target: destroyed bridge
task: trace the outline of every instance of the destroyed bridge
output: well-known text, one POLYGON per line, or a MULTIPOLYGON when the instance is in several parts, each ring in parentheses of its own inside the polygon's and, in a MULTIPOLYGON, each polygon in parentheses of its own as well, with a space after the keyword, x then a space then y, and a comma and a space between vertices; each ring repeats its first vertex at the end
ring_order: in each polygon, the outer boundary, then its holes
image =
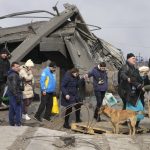
POLYGON ((21 16, 26 14, 37 13, 43 12, 48 13, 52 16, 49 21, 42 21, 18 26, 14 27, 4 28, 0 28, 0 48, 2 49, 7 41, 7 46, 12 55, 11 62, 16 61, 20 61, 24 62, 28 59, 32 59, 36 64, 40 64, 48 60, 55 61, 60 68, 69 69, 74 66, 80 69, 80 71, 86 72, 88 70, 95 64, 101 61, 105 61, 112 66, 117 69, 124 63, 124 59, 121 51, 105 41, 95 36, 91 31, 88 26, 85 22, 76 6, 68 4, 64 4, 65 10, 59 14, 57 7, 53 7, 56 13, 53 13, 46 11, 39 10, 15 13, 0 17, 0 19, 11 18, 18 16, 21 16))

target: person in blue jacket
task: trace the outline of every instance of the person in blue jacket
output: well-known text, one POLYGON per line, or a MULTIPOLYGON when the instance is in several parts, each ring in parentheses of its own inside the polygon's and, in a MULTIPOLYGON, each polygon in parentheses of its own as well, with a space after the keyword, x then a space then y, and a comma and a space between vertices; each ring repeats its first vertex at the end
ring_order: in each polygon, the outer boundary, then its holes
POLYGON ((95 67, 89 72, 87 72, 89 73, 85 75, 85 78, 88 78, 93 77, 93 82, 94 92, 96 97, 97 105, 96 103, 96 108, 94 113, 94 117, 98 122, 102 120, 101 119, 99 115, 98 116, 98 112, 101 106, 102 106, 103 100, 103 99, 108 88, 108 79, 106 69, 106 63, 104 62, 102 62, 95 67))
POLYGON ((45 113, 43 117, 45 120, 50 121, 51 112, 53 104, 53 94, 55 93, 56 87, 56 80, 55 73, 54 73, 56 70, 56 64, 55 62, 51 62, 49 65, 49 67, 46 67, 43 71, 41 75, 40 81, 41 93, 41 102, 37 111, 34 117, 37 120, 41 122, 42 122, 41 115, 45 109, 45 113))
POLYGON ((82 104, 81 99, 82 99, 79 95, 78 89, 80 84, 82 84, 84 81, 84 79, 80 79, 79 76, 79 70, 76 68, 72 68, 72 69, 66 72, 62 81, 61 86, 62 95, 61 96, 61 105, 65 107, 66 107, 65 117, 65 121, 63 126, 64 128, 68 128, 68 129, 70 128, 69 121, 70 114, 72 111, 72 107, 74 106, 76 110, 75 112, 76 116, 76 122, 81 122, 80 116, 81 102, 82 104), (70 108, 67 108, 68 107, 70 108))

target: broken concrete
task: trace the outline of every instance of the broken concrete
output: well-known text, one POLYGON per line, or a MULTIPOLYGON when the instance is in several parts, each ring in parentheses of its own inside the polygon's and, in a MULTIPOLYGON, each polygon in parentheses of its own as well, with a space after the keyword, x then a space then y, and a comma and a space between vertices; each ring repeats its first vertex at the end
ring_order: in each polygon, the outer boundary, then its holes
POLYGON ((124 135, 116 135, 110 134, 96 135, 74 134, 72 134, 65 132, 54 130, 47 129, 38 127, 39 128, 25 127, 26 126, 19 127, 1 126, 0 129, 0 136, 1 140, 0 145, 0 149, 5 150, 35 150, 33 149, 39 150, 43 149, 44 150, 60 150, 58 149, 69 150, 99 150, 103 149, 104 150, 122 150, 120 149, 126 150, 130 149, 135 150, 146 150, 150 149, 150 142, 149 135, 138 135, 134 136, 124 135), (70 142, 66 142, 70 140, 68 139, 72 139, 70 142))

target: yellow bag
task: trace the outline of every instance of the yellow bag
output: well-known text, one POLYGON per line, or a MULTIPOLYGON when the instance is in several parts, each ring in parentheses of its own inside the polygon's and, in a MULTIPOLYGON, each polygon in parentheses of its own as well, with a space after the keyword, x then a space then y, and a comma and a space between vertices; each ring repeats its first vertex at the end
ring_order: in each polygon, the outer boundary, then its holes
POLYGON ((58 101, 56 96, 53 96, 53 100, 52 113, 55 114, 59 114, 59 108, 58 101))

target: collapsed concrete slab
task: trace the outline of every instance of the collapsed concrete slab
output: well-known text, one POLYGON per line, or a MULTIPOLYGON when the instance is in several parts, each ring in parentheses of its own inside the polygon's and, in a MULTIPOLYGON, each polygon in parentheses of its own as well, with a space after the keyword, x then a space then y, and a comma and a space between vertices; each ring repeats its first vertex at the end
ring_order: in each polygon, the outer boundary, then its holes
MULTIPOLYGON (((110 44, 94 35, 84 20, 77 7, 69 4, 64 4, 65 10, 60 13, 55 14, 51 13, 53 17, 48 21, 44 21, 31 23, 14 27, 4 28, 0 28, 0 49, 2 49, 6 43, 8 48, 11 53, 12 57, 10 60, 11 62, 16 61, 24 62, 31 58, 35 64, 41 64, 49 60, 51 61, 55 61, 57 65, 60 69, 58 75, 58 89, 59 89, 62 76, 63 76, 64 72, 73 67, 77 67, 80 71, 80 75, 81 74, 87 73, 93 66, 102 61, 104 61, 108 64, 108 68, 113 72, 119 69, 125 61, 123 56, 122 51, 116 48, 110 44)), ((39 11, 35 11, 15 13, 0 17, 1 20, 8 17, 19 16, 30 13, 41 12, 40 9, 39 11)), ((112 88, 115 81, 112 81, 112 73, 110 73, 110 82, 112 88)), ((91 82, 88 86, 87 90, 89 90, 88 93, 91 93, 92 89, 91 82)))
POLYGON ((149 135, 143 135, 139 136, 137 135, 133 137, 134 136, 124 135, 118 135, 110 134, 96 135, 74 134, 72 134, 65 132, 54 130, 47 129, 38 127, 39 128, 25 127, 26 126, 19 127, 1 126, 0 129, 0 136, 1 140, 0 145, 0 149, 5 150, 15 150, 19 149, 28 150, 35 150, 33 149, 40 150, 42 149, 47 150, 57 150, 61 149, 68 150, 68 149, 73 150, 101 150, 99 149, 110 150, 130 149, 137 150, 146 150, 150 148, 150 144, 149 135))
MULTIPOLYGON (((8 47, 12 54, 11 62, 14 61, 24 61, 31 57, 35 62, 40 63, 45 60, 55 60, 58 66, 69 69, 73 66, 77 67, 84 72, 88 70, 96 63, 101 61, 105 61, 115 67, 113 68, 118 68, 124 63, 124 59, 121 51, 116 48, 103 40, 95 36, 89 29, 76 6, 68 4, 64 4, 65 10, 58 14, 53 16, 49 21, 41 22, 37 22, 20 26, 7 28, 0 28, 0 47, 3 47, 3 45, 6 41, 8 43, 8 47), (57 56, 52 57, 56 54, 57 56)), ((21 13, 17 13, 4 16, 0 17, 0 19, 4 19, 4 18, 16 15, 22 15, 27 13, 23 12, 21 13)))

